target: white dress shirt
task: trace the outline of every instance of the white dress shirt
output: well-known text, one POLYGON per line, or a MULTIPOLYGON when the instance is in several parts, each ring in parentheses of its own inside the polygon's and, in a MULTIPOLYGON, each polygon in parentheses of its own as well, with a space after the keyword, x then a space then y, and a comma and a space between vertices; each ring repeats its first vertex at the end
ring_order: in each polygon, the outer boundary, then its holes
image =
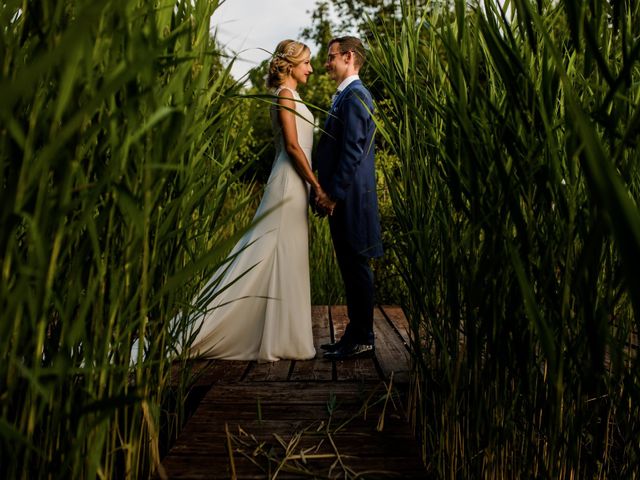
POLYGON ((359 75, 358 74, 354 74, 344 79, 339 85, 337 89, 337 90, 341 92, 350 84, 354 81, 359 79, 359 75))

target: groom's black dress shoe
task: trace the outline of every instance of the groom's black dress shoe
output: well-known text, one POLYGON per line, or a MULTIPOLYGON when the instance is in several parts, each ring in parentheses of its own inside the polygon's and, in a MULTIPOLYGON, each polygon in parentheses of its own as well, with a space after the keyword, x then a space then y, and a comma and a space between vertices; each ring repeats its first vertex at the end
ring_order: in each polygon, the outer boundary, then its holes
POLYGON ((375 347, 373 345, 361 344, 346 344, 341 346, 334 351, 329 351, 324 353, 324 358, 331 360, 339 360, 370 357, 374 355, 375 351, 375 347))

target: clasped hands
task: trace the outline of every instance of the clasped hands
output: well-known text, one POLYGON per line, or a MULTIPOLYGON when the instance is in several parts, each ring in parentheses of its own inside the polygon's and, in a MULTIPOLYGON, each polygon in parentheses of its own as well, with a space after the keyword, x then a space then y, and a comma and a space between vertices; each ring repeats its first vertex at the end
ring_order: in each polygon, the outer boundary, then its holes
POLYGON ((314 190, 315 197, 314 198, 317 210, 321 213, 332 216, 336 206, 337 202, 333 201, 319 185, 314 190))

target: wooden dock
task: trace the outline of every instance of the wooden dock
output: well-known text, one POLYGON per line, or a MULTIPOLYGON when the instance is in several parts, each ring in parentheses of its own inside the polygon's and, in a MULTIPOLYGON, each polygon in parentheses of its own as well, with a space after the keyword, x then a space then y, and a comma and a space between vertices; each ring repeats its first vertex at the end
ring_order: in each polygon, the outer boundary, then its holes
POLYGON ((371 358, 333 362, 323 359, 319 345, 340 337, 347 322, 345 306, 315 306, 313 310, 314 339, 317 351, 316 359, 305 361, 282 361, 263 364, 239 361, 208 361, 197 366, 200 370, 197 385, 208 390, 162 463, 160 476, 173 479, 207 479, 228 478, 249 479, 294 478, 425 478, 425 473, 417 443, 405 418, 405 408, 409 374, 408 325, 400 307, 378 306, 375 311, 376 356, 371 358))

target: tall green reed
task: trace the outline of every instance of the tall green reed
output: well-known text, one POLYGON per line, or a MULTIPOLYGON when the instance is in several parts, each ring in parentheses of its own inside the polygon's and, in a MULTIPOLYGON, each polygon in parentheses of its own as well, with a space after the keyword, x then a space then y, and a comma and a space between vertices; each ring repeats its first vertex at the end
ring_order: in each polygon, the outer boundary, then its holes
MULTIPOLYGON (((230 128, 236 107, 230 98, 238 87, 222 64, 219 50, 210 35, 210 19, 218 1, 109 1, 26 2, 9 0, 0 9, 3 27, 0 31, 0 162, 2 207, 0 211, 0 458, 2 478, 132 478, 148 476, 159 464, 159 426, 168 390, 169 361, 179 337, 185 337, 186 325, 170 325, 178 308, 189 304, 201 282, 223 258, 226 247, 220 235, 234 214, 223 209, 226 192, 234 179, 230 168, 243 131, 230 128), (130 359, 131 346, 136 338, 146 339, 137 359, 130 359)), ((170 416, 173 430, 179 426, 179 417, 170 416)), ((177 396, 185 394, 185 377, 177 396)))
POLYGON ((638 278, 634 269, 640 254, 640 215, 637 204, 640 185, 637 150, 640 121, 640 45, 636 32, 640 11, 636 2, 566 0, 561 2, 520 0, 503 3, 432 2, 418 11, 404 1, 401 22, 372 28, 371 62, 389 101, 378 117, 385 144, 401 159, 399 168, 386 172, 401 235, 395 251, 409 292, 407 312, 412 324, 416 382, 416 414, 425 460, 433 473, 445 478, 582 477, 636 476, 639 462, 640 400, 638 357, 628 340, 640 323, 638 278))
POLYGON ((310 273, 311 301, 312 305, 327 305, 344 304, 345 298, 344 287, 333 249, 330 231, 327 219, 310 215, 309 222, 309 251, 310 273))

